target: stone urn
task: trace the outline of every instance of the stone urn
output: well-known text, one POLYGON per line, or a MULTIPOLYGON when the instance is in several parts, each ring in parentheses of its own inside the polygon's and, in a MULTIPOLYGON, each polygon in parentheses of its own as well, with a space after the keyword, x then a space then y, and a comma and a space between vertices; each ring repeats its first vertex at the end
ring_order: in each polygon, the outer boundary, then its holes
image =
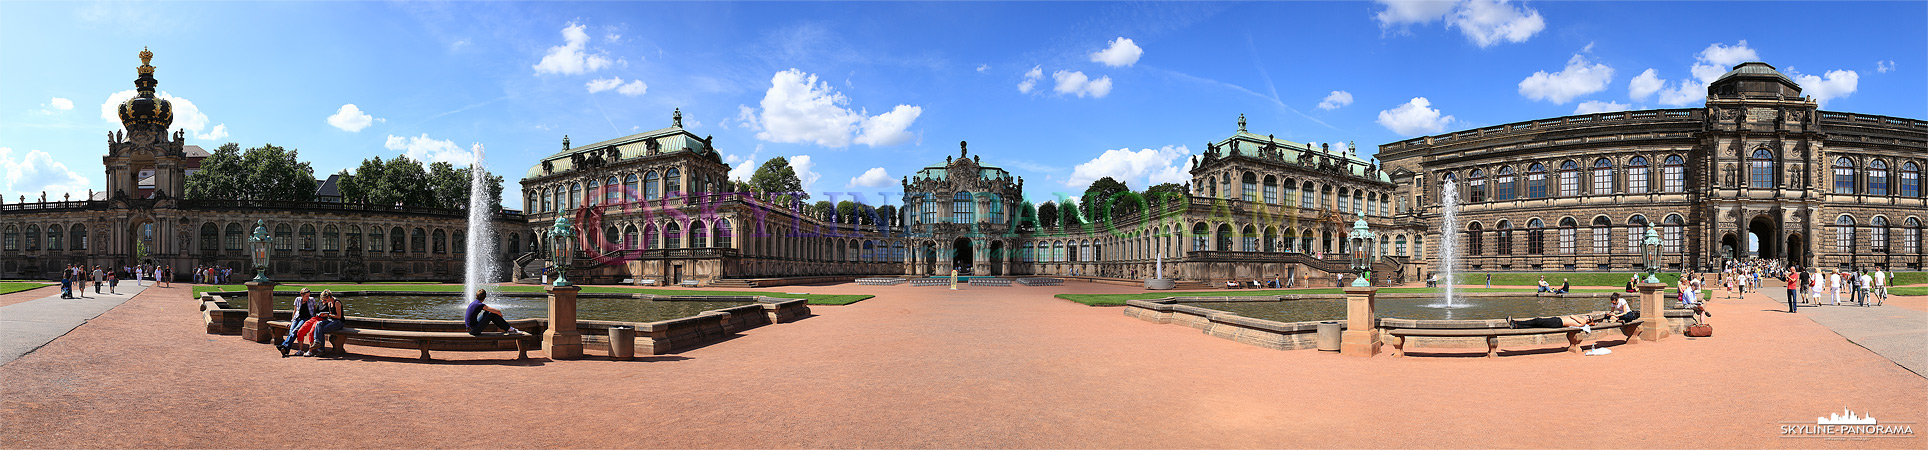
POLYGON ((1171 279, 1159 278, 1153 278, 1144 280, 1145 289, 1150 290, 1170 290, 1175 288, 1175 281, 1171 279))

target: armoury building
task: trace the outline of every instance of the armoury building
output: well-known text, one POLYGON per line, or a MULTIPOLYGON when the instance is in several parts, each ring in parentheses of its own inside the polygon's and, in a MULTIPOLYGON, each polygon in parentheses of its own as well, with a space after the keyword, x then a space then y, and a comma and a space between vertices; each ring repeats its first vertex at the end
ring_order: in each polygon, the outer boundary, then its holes
MULTIPOLYGON (((0 206, 0 277, 45 280, 57 278, 67 263, 118 267, 146 264, 172 266, 178 279, 187 280, 196 266, 230 267, 237 282, 252 277, 247 243, 257 220, 263 220, 274 239, 274 262, 269 274, 278 281, 352 280, 356 281, 459 280, 463 277, 467 224, 467 211, 345 203, 327 195, 334 183, 322 183, 323 202, 278 202, 243 200, 182 200, 187 177, 206 153, 184 144, 185 134, 167 132, 173 118, 171 102, 156 96, 152 53, 143 49, 135 83, 138 94, 117 107, 125 130, 108 132, 106 156, 102 157, 107 187, 86 198, 51 198, 15 193, 0 206)), ((498 230, 525 222, 518 212, 497 213, 498 230)), ((516 243, 513 237, 492 236, 504 250, 516 243)), ((506 261, 508 252, 497 256, 506 261)))
POLYGON ((1794 265, 1832 269, 1919 270, 1923 264, 1922 225, 1928 206, 1920 181, 1928 161, 1928 121, 1820 110, 1816 101, 1801 95, 1801 87, 1767 63, 1749 62, 1738 65, 1709 85, 1704 107, 1598 113, 1518 122, 1382 144, 1379 155, 1397 185, 1398 223, 1418 225, 1431 247, 1437 248, 1443 185, 1455 184, 1460 195, 1458 223, 1464 268, 1477 271, 1629 271, 1642 268, 1640 238, 1647 223, 1656 224, 1662 238, 1663 269, 1708 268, 1730 258, 1783 259, 1794 265))

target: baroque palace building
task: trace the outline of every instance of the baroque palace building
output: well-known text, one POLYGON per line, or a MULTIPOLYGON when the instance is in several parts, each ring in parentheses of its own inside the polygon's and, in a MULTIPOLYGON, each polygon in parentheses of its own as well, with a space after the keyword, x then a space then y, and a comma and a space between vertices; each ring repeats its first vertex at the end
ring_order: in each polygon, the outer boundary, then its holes
MULTIPOLYGON (((1928 121, 1820 110, 1816 101, 1801 95, 1801 87, 1766 63, 1750 62, 1738 65, 1709 85, 1704 107, 1599 113, 1526 121, 1382 144, 1379 155, 1397 186, 1396 222, 1423 230, 1427 245, 1438 247, 1444 184, 1455 184, 1459 195, 1458 233, 1464 269, 1479 271, 1628 271, 1643 268, 1639 246, 1646 224, 1656 224, 1662 238, 1663 269, 1707 268, 1729 258, 1781 259, 1803 267, 1920 269, 1923 262, 1922 227, 1928 208, 1920 182, 1928 157, 1928 121)), ((1419 257, 1418 261, 1429 268, 1437 261, 1419 257)))
MULTIPOLYGON (((143 49, 135 83, 138 94, 117 107, 125 131, 109 132, 104 163, 107 188, 83 199, 18 196, 0 205, 0 278, 53 279, 67 263, 119 267, 144 264, 173 266, 177 279, 187 280, 195 266, 232 267, 237 281, 252 277, 246 242, 257 220, 264 220, 274 239, 274 263, 269 275, 279 281, 352 280, 446 280, 462 278, 467 236, 467 211, 331 202, 281 202, 238 200, 188 200, 180 198, 196 159, 182 132, 168 133, 173 117, 170 101, 156 97, 152 53, 143 49)), ((519 213, 508 211, 494 215, 500 230, 525 222, 519 213)), ((496 248, 510 249, 517 241, 511 236, 500 242, 496 248)))

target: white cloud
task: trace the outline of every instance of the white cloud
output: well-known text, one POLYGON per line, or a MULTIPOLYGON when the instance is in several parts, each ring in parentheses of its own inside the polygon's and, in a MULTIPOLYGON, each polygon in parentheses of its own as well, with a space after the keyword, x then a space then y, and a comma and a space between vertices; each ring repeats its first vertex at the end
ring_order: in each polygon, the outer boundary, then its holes
POLYGON ((1649 68, 1632 79, 1628 85, 1630 99, 1638 101, 1641 101, 1651 96, 1664 87, 1665 81, 1659 78, 1655 69, 1649 68))
POLYGON ((1579 104, 1574 113, 1575 114, 1585 114, 1605 112, 1612 112, 1625 111, 1630 108, 1630 104, 1622 104, 1610 101, 1606 102, 1598 101, 1587 101, 1579 104))
POLYGON ((1081 98, 1088 96, 1095 98, 1102 98, 1109 94, 1112 87, 1111 79, 1107 76, 1091 79, 1080 71, 1065 71, 1061 70, 1053 73, 1053 78, 1056 82, 1054 91, 1060 94, 1071 94, 1081 98))
POLYGON ((833 148, 845 147, 854 142, 874 147, 896 145, 906 142, 912 136, 907 130, 921 113, 921 107, 899 104, 890 111, 870 117, 865 110, 852 110, 845 107, 849 98, 834 91, 814 74, 806 74, 794 68, 774 74, 771 87, 762 101, 760 114, 746 106, 740 107, 739 120, 753 129, 758 129, 757 138, 765 141, 789 143, 807 142, 833 148))
POLYGON ((878 187, 888 185, 893 179, 883 167, 876 167, 868 170, 858 177, 853 177, 845 188, 854 188, 859 186, 868 187, 878 187))
POLYGON ((1895 62, 1892 60, 1887 60, 1883 61, 1877 61, 1877 73, 1886 73, 1894 70, 1895 66, 1895 62))
POLYGON ((1537 11, 1523 6, 1516 8, 1507 4, 1505 0, 1471 0, 1462 4, 1451 21, 1461 32, 1480 47, 1488 47, 1502 41, 1515 43, 1523 42, 1546 27, 1544 20, 1537 11))
POLYGON ((1444 20, 1448 27, 1458 28, 1469 40, 1482 48, 1503 42, 1524 42, 1545 28, 1545 21, 1538 11, 1527 7, 1509 5, 1506 0, 1475 0, 1453 1, 1417 0, 1377 0, 1387 8, 1375 14, 1375 20, 1379 22, 1382 30, 1390 30, 1412 24, 1425 24, 1444 20))
POLYGON ((1390 110, 1384 110, 1379 113, 1377 123, 1399 134, 1409 136, 1441 132, 1454 120, 1453 116, 1441 114, 1439 110, 1430 108, 1430 101, 1423 97, 1416 97, 1408 102, 1390 110))
POLYGON ((619 94, 633 97, 642 95, 647 92, 647 86, 642 80, 632 80, 616 89, 619 94))
MULTIPOLYGON (((170 101, 174 119, 169 128, 170 133, 183 130, 189 131, 194 137, 205 140, 217 140, 227 137, 228 133, 224 124, 216 125, 210 128, 208 116, 200 112, 197 105, 187 99, 173 96, 164 91, 159 93, 156 97, 170 101)), ((121 103, 139 94, 134 90, 126 90, 111 94, 101 106, 101 117, 118 129, 125 130, 118 115, 118 107, 121 103)))
POLYGON ((425 133, 420 136, 412 137, 404 137, 391 135, 387 136, 384 147, 390 150, 401 151, 410 158, 424 163, 441 162, 448 162, 458 167, 466 167, 473 163, 473 153, 458 146, 451 141, 432 139, 425 133))
POLYGON ((1332 91, 1329 95, 1324 98, 1318 107, 1322 109, 1329 110, 1335 109, 1349 105, 1353 102, 1353 96, 1349 92, 1343 91, 1332 91))
POLYGON ((624 81, 619 77, 613 77, 602 79, 593 79, 585 84, 589 93, 597 93, 613 89, 619 86, 624 81))
POLYGON ((1041 66, 1035 66, 1024 74, 1024 79, 1018 85, 1018 90, 1022 93, 1030 93, 1034 90, 1036 85, 1042 77, 1041 66))
POLYGON ((733 154, 726 155, 725 162, 731 165, 731 169, 727 174, 727 178, 731 180, 746 182, 752 177, 760 161, 755 160, 764 147, 762 144, 757 144, 748 156, 740 156, 733 154))
POLYGON ((1136 45, 1130 38, 1119 37, 1109 42, 1108 48, 1091 54, 1090 61, 1102 63, 1110 67, 1117 67, 1132 66, 1139 60, 1143 53, 1142 49, 1136 45))
POLYGON ((808 192, 814 192, 813 184, 821 178, 822 175, 812 170, 816 164, 810 155, 798 155, 788 158, 788 161, 800 180, 803 191, 808 192))
POLYGON ((1858 73, 1851 70, 1832 70, 1827 72, 1822 76, 1807 75, 1796 72, 1790 68, 1788 74, 1793 81, 1802 86, 1802 93, 1815 99, 1819 106, 1824 107, 1829 100, 1848 96, 1858 89, 1858 73))
POLYGON ((1698 101, 1704 100, 1707 86, 1699 81, 1689 79, 1671 83, 1671 87, 1664 88, 1659 93, 1658 102, 1665 105, 1676 106, 1683 106, 1698 101))
MULTIPOLYGON (((22 195, 29 195, 30 199, 37 199, 39 192, 46 191, 50 200, 61 198, 61 195, 71 193, 77 198, 85 197, 91 184, 88 180, 71 170, 63 163, 53 161, 49 153, 38 150, 31 150, 17 158, 12 149, 0 146, 0 191, 22 195)), ((19 201, 16 197, 9 201, 19 201)))
POLYGON ((61 111, 65 111, 73 109, 73 102, 69 99, 57 97, 52 97, 49 103, 41 105, 44 108, 40 111, 45 114, 55 114, 61 111))
POLYGON ((1656 76, 1649 77, 1645 72, 1630 84, 1630 94, 1636 101, 1644 97, 1645 89, 1655 89, 1659 95, 1657 101, 1663 105, 1676 106, 1685 106, 1705 99, 1707 86, 1739 63, 1759 60, 1758 53, 1748 45, 1747 41, 1742 40, 1731 46, 1715 42, 1696 54, 1696 62, 1689 67, 1691 78, 1669 82, 1660 79, 1656 76))
POLYGON ((1746 40, 1742 40, 1733 46, 1725 46, 1719 43, 1712 44, 1697 55, 1697 60, 1690 71, 1698 80, 1703 85, 1711 83, 1727 72, 1734 66, 1743 62, 1754 61, 1760 61, 1757 52, 1749 47, 1746 40))
POLYGON ((386 122, 381 118, 375 118, 360 110, 355 104, 343 104, 336 113, 326 118, 327 123, 339 129, 350 132, 358 132, 377 122, 386 122))
POLYGON ((987 65, 982 65, 982 64, 975 69, 979 73, 985 73, 989 70, 989 66, 987 65))
POLYGON ((612 60, 599 51, 593 54, 585 52, 589 38, 585 31, 585 26, 571 21, 561 31, 565 41, 563 45, 550 47, 542 59, 533 67, 537 74, 582 74, 602 69, 612 64, 612 60))
POLYGON ((1605 64, 1588 62, 1581 54, 1574 54, 1562 71, 1550 74, 1544 71, 1537 71, 1518 84, 1519 93, 1531 100, 1546 100, 1558 104, 1564 104, 1576 97, 1606 90, 1611 81, 1613 69, 1605 64))
POLYGON ((1190 180, 1191 153, 1186 146, 1167 146, 1157 149, 1146 148, 1136 151, 1126 148, 1107 150, 1097 157, 1074 167, 1073 172, 1064 183, 1068 188, 1081 189, 1088 187, 1091 182, 1108 176, 1139 189, 1166 182, 1183 183, 1190 180))

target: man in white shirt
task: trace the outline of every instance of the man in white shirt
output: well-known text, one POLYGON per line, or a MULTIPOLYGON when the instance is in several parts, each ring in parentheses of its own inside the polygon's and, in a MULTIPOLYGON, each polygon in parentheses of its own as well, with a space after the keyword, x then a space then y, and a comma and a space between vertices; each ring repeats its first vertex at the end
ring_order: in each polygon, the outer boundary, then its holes
POLYGON ((1876 306, 1880 306, 1887 296, 1887 289, 1886 285, 1888 274, 1879 267, 1873 276, 1873 284, 1875 291, 1875 300, 1876 306))
POLYGON ((1841 272, 1837 270, 1829 274, 1829 289, 1831 296, 1831 305, 1838 306, 1843 281, 1841 272))
POLYGON ((1866 306, 1870 296, 1873 281, 1870 272, 1862 271, 1858 277, 1856 301, 1858 306, 1866 306))

